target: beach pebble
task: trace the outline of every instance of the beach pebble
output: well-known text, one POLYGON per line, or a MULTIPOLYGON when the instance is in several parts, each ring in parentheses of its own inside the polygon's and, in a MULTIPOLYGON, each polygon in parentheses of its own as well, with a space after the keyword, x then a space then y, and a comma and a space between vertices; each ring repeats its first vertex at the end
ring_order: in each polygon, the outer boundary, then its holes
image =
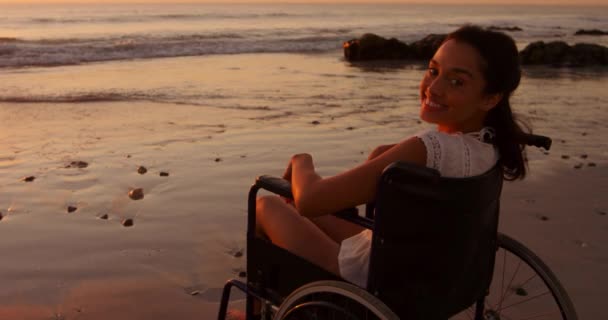
POLYGON ((586 154, 581 154, 580 157, 582 159, 587 159, 588 157, 588 155, 586 154))
POLYGON ((575 167, 572 168, 577 169, 581 169, 583 165, 582 163, 579 163, 573 166, 575 167))
POLYGON ((75 212, 77 209, 77 207, 73 206, 68 206, 67 208, 67 212, 70 213, 75 212))
POLYGON ((109 218, 108 214, 104 214, 100 216, 99 219, 106 220, 109 218))
POLYGON ((144 198, 143 188, 137 188, 129 191, 128 195, 131 199, 135 200, 139 200, 144 198))
POLYGON ((129 218, 127 219, 126 219, 122 221, 122 225, 126 227, 130 227, 134 225, 134 223, 133 219, 129 218))
POLYGON ((238 258, 243 256, 243 252, 241 251, 237 251, 234 253, 234 257, 238 258))
POLYGON ((319 125, 320 123, 320 121, 315 120, 310 123, 314 125, 319 125))
POLYGON ((607 213, 604 211, 598 210, 597 213, 598 214, 602 216, 605 216, 607 213))
POLYGON ((588 133, 584 132, 580 135, 585 136, 587 136, 587 134, 588 133))
POLYGON ((71 163, 65 166, 65 168, 84 168, 88 167, 89 164, 87 162, 83 161, 72 161, 71 163))
POLYGON ((214 161, 217 162, 221 162, 222 160, 222 159, 218 157, 217 159, 216 157, 214 161))
POLYGON ((585 242, 580 240, 578 240, 574 242, 576 243, 576 244, 582 248, 584 248, 588 247, 588 243, 585 242))
POLYGON ((566 143, 566 140, 563 140, 562 138, 561 143, 566 143))
POLYGON ((589 162, 588 165, 590 167, 596 167, 596 163, 592 162, 589 162))
POLYGON ((133 157, 129 154, 125 157, 129 158, 133 157))
POLYGON ((190 292, 190 295, 195 296, 200 294, 200 291, 198 290, 194 290, 190 292))
POLYGON ((167 172, 161 172, 158 174, 162 177, 166 177, 169 176, 169 173, 167 172))
POLYGON ((32 182, 37 178, 34 176, 30 176, 22 178, 22 181, 27 182, 32 182))
POLYGON ((561 158, 564 159, 568 159, 571 157, 568 155, 562 155, 561 158))
POLYGON ((148 171, 146 167, 142 166, 140 166, 137 170, 138 173, 142 175, 146 173, 148 172, 146 171, 148 171))
POLYGON ((347 127, 346 130, 354 130, 355 128, 351 126, 352 127, 347 127))
POLYGON ((246 271, 243 271, 239 272, 238 276, 241 278, 243 278, 247 277, 247 275, 246 271))
POLYGON ((248 156, 246 155, 241 155, 240 158, 245 158, 248 156))

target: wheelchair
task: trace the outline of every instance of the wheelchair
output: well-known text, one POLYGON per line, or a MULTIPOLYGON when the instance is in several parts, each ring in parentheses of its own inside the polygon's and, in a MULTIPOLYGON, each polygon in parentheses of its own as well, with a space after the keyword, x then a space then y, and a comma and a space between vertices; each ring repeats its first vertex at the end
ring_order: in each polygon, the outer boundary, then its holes
MULTIPOLYGON (((559 319, 576 320, 577 316, 573 304, 557 278, 540 258, 518 241, 498 232, 499 206, 503 178, 501 169, 498 165, 483 175, 463 178, 441 177, 436 170, 406 163, 396 162, 387 167, 381 176, 375 201, 367 204, 364 216, 359 215, 356 208, 344 210, 334 215, 373 230, 369 275, 366 288, 361 288, 255 235, 256 200, 258 191, 263 189, 287 198, 292 198, 290 183, 280 178, 261 175, 251 187, 248 198, 247 261, 247 281, 229 280, 225 285, 217 319, 225 319, 231 290, 234 286, 246 293, 246 319, 469 319, 483 320, 544 319, 559 319), (254 308, 255 299, 260 307, 254 308)), ((528 145, 550 149, 551 138, 529 134, 527 141, 528 145)))

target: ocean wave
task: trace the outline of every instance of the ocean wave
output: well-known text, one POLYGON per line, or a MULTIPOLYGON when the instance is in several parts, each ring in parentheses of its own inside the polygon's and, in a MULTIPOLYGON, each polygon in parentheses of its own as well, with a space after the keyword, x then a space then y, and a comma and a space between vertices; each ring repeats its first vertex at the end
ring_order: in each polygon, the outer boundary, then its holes
POLYGON ((69 17, 33 17, 23 21, 18 21, 19 23, 45 25, 54 24, 93 24, 116 23, 139 23, 143 22, 182 21, 196 21, 219 20, 252 20, 274 18, 293 18, 301 15, 279 12, 271 12, 269 13, 230 14, 220 13, 186 13, 164 14, 139 14, 111 16, 69 17))
POLYGON ((0 68, 12 68, 42 66, 58 66, 118 60, 123 60, 220 54, 262 53, 268 52, 277 53, 293 53, 321 52, 339 49, 345 37, 339 35, 340 31, 334 33, 318 36, 297 35, 290 37, 283 36, 229 33, 190 34, 163 36, 151 35, 141 35, 86 39, 72 39, 14 40, 0 42, 0 68))
POLYGON ((4 96, 0 95, 0 102, 7 103, 75 103, 98 102, 110 102, 127 101, 150 100, 153 98, 145 94, 133 92, 128 93, 114 92, 100 92, 96 93, 74 93, 62 95, 42 95, 26 96, 12 95, 4 96))

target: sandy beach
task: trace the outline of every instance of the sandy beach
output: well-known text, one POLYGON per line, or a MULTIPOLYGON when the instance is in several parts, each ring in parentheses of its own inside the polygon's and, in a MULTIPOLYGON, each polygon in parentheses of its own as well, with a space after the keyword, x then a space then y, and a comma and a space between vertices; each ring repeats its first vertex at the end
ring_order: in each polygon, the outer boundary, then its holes
MULTIPOLYGON (((210 319, 216 316, 220 290, 226 280, 244 272, 246 193, 255 176, 262 174, 280 175, 292 153, 311 152, 322 175, 332 175, 361 162, 376 145, 395 142, 430 127, 417 120, 417 85, 421 72, 418 66, 354 66, 342 61, 338 54, 253 54, 239 56, 223 55, 91 64, 43 69, 31 68, 0 73, 0 80, 13 95, 0 103, 0 230, 0 319, 210 319), (143 188, 144 199, 131 200, 127 193, 134 188, 143 188), (71 167, 71 163, 85 161, 86 167, 71 167), (125 219, 133 220, 133 226, 122 226, 125 219), (146 167, 146 174, 137 173, 140 166, 146 167)), ((608 293, 607 201, 604 195, 608 190, 608 149, 606 74, 592 70, 549 70, 540 68, 528 70, 514 99, 516 110, 529 120, 536 132, 555 138, 551 152, 529 149, 530 175, 525 181, 504 184, 500 230, 523 242, 547 262, 570 294, 581 319, 602 319, 608 315, 602 305, 608 293)), ((233 307, 242 306, 242 296, 236 296, 233 307)))

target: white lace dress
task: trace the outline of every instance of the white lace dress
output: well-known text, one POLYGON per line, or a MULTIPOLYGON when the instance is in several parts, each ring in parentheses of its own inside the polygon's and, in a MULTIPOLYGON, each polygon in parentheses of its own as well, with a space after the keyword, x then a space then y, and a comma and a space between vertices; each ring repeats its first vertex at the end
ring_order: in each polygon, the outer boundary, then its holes
MULTIPOLYGON (((492 144, 483 142, 481 137, 483 134, 479 132, 463 134, 459 133, 449 134, 432 130, 416 135, 425 145, 427 152, 426 166, 438 170, 442 176, 451 177, 463 177, 480 175, 491 169, 496 163, 498 159, 498 153, 492 144)), ((358 234, 342 241, 338 258, 341 277, 362 287, 366 286, 369 267, 372 234, 372 230, 366 230, 358 234)))

